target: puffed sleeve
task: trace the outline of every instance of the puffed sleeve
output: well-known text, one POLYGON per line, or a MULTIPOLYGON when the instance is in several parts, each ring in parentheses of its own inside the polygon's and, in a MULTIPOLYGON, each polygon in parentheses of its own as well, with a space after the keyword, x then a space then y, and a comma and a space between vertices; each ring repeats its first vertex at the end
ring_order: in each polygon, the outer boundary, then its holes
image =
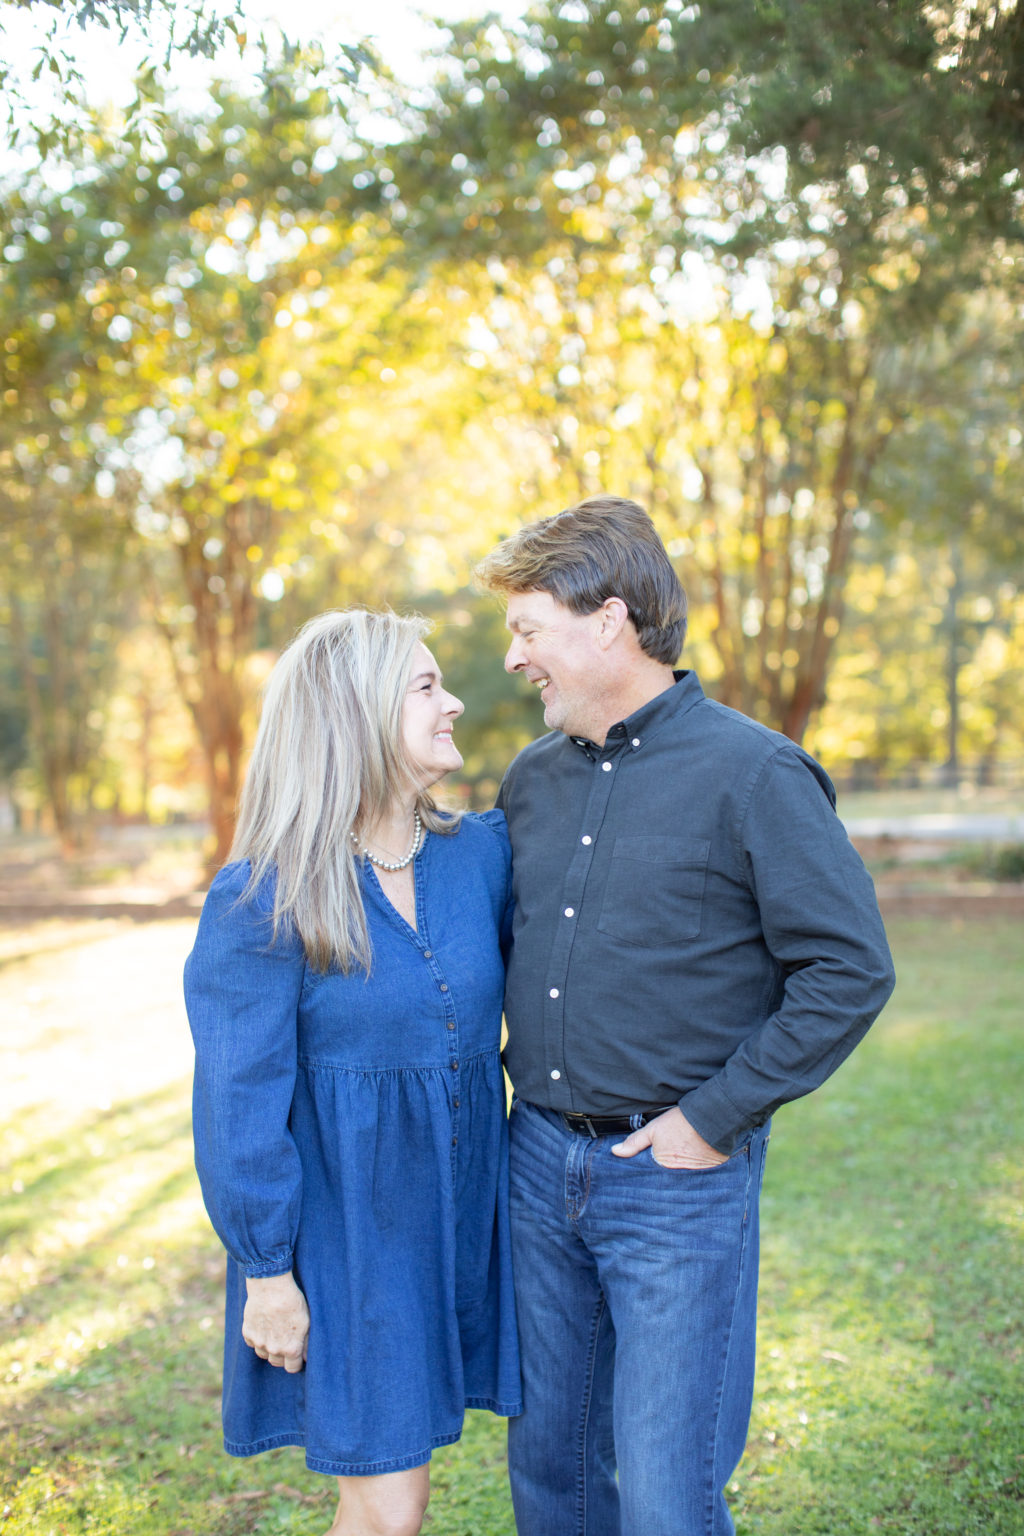
POLYGON ((185 965, 185 1000, 196 1053, 193 1114, 196 1165, 207 1211, 220 1240, 248 1278, 286 1273, 291 1267, 301 1200, 301 1168, 288 1125, 296 1074, 298 1003, 304 975, 304 953, 296 936, 281 936, 271 944, 272 882, 266 882, 251 899, 243 899, 249 876, 248 864, 227 865, 214 879, 201 914, 195 945, 185 965))

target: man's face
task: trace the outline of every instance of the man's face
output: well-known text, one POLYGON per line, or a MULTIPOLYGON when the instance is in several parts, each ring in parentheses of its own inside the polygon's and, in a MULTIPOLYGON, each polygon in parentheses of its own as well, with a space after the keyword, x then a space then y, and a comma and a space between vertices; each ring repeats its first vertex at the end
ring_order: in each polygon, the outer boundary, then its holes
POLYGON ((509 595, 506 623, 513 637, 503 664, 509 673, 521 673, 539 688, 547 728, 599 740, 603 739, 604 724, 602 706, 607 657, 596 641, 602 625, 602 611, 579 616, 544 591, 529 591, 509 595))

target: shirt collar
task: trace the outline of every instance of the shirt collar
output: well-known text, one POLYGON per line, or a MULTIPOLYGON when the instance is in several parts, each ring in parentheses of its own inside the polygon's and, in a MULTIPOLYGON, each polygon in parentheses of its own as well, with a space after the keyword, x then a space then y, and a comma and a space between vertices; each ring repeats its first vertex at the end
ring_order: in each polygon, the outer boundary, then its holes
POLYGON ((682 714, 705 697, 703 689, 695 672, 691 670, 674 670, 675 685, 657 695, 624 720, 616 723, 609 729, 604 746, 600 747, 585 737, 573 736, 568 739, 592 761, 600 754, 607 755, 618 750, 626 743, 632 752, 640 751, 646 741, 670 719, 682 714))

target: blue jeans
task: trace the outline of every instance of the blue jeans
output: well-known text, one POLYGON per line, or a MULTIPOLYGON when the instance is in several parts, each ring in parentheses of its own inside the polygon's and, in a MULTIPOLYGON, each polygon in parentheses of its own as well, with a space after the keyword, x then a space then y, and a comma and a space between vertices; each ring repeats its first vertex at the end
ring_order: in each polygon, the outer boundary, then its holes
POLYGON ((758 1251, 758 1203, 769 1127, 765 1126, 726 1162, 708 1171, 670 1170, 656 1163, 648 1149, 625 1161, 610 1151, 622 1136, 585 1137, 568 1130, 559 1115, 517 1099, 510 1116, 512 1246, 523 1371, 524 1413, 509 1424, 510 1473, 518 1536, 730 1536, 734 1529, 723 1492, 744 1450, 753 1389, 758 1251))

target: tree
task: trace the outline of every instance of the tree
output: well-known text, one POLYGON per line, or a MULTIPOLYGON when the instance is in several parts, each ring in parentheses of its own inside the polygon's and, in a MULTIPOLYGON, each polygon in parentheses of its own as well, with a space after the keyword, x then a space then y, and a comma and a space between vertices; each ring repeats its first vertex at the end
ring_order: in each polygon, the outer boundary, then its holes
MULTIPOLYGON (((240 0, 229 10, 208 0, 37 0, 0 0, 0 40, 13 17, 38 19, 41 27, 33 48, 35 63, 22 63, 15 45, 0 59, 0 89, 7 108, 6 124, 14 144, 31 144, 42 159, 56 151, 69 152, 79 140, 83 118, 87 116, 85 83, 76 57, 75 36, 88 28, 107 32, 114 47, 135 44, 134 57, 122 56, 125 75, 137 77, 132 116, 160 117, 160 110, 150 87, 180 57, 214 59, 231 45, 240 60, 248 47, 256 54, 256 69, 267 87, 273 82, 280 53, 290 65, 301 52, 294 39, 272 37, 265 28, 252 35, 240 0), (55 102, 40 107, 34 88, 41 78, 54 88, 55 102)), ((326 49, 321 42, 308 38, 301 49, 307 68, 315 73, 321 86, 332 92, 351 83, 362 69, 375 64, 374 56, 366 44, 354 41, 326 49)))
POLYGON ((79 843, 91 806, 95 767, 104 724, 103 704, 114 682, 117 631, 131 602, 122 552, 107 547, 105 526, 94 504, 78 511, 72 540, 66 516, 57 523, 44 486, 38 488, 30 503, 5 516, 4 539, 3 619, 20 686, 30 745, 29 759, 36 771, 62 844, 69 848, 79 843))
MULTIPOLYGON (((639 302, 667 328, 661 358, 676 351, 691 364, 692 403, 645 404, 646 462, 679 515, 676 537, 699 559, 714 608, 713 638, 726 697, 800 738, 823 699, 856 538, 882 457, 910 417, 925 379, 919 359, 944 323, 954 324, 965 287, 1005 280, 1006 250, 1021 234, 1019 93, 1012 63, 1021 53, 1021 11, 1015 6, 960 14, 911 3, 865 7, 804 5, 624 6, 594 1, 538 7, 523 25, 458 27, 431 101, 414 104, 409 138, 388 153, 397 193, 391 210, 412 249, 501 267, 523 289, 559 268, 564 292, 622 284, 628 271, 639 302), (711 342, 680 335, 665 296, 697 280, 717 293, 711 342), (685 478, 696 470, 701 482, 690 512, 685 478)), ((599 432, 637 408, 626 389, 610 390, 599 432)), ((591 441, 586 448, 606 483, 617 456, 591 441)), ((570 344, 597 374, 597 352, 577 328, 570 344)), ((563 348, 557 380, 577 366, 563 348)), ((597 478, 576 460, 580 480, 597 478)))
POLYGON ((876 523, 865 538, 850 578, 847 619, 837 651, 831 696, 814 726, 810 748, 856 787, 874 788, 880 783, 916 782, 923 768, 949 781, 949 745, 952 717, 948 672, 953 636, 949 622, 954 591, 956 595, 956 657, 959 685, 956 754, 959 776, 970 775, 976 783, 997 782, 1001 764, 1016 765, 1023 747, 1019 705, 1024 679, 1024 601, 1013 573, 994 571, 975 546, 963 556, 957 579, 947 548, 923 545, 910 525, 886 530, 876 523))
POLYGON ((28 727, 28 756, 62 841, 69 846, 79 838, 90 804, 105 701, 113 681, 118 628, 133 610, 127 533, 109 516, 109 504, 96 487, 109 441, 104 368, 113 361, 106 353, 89 351, 97 330, 73 286, 66 283, 64 229, 47 230, 29 206, 16 197, 9 206, 7 260, 0 272, 0 303, 6 318, 6 336, 0 356, 0 390, 4 407, 0 430, 0 588, 4 627, 19 682, 18 707, 28 727))
MULTIPOLYGON (((875 463, 895 425, 891 400, 857 380, 829 395, 829 348, 795 324, 780 335, 734 310, 729 289, 707 286, 701 311, 680 284, 639 279, 627 256, 561 257, 539 273, 503 268, 497 293, 480 313, 478 335, 490 341, 486 367, 493 408, 501 413, 511 474, 532 475, 531 500, 561 506, 610 484, 650 505, 672 553, 678 557, 695 605, 693 632, 722 700, 801 736, 842 617, 841 595, 855 524, 875 463)), ((913 387, 905 372, 900 387, 913 387)))
POLYGON ((147 611, 167 640, 178 686, 192 715, 206 764, 217 861, 229 845, 254 692, 252 652, 285 637, 315 592, 334 602, 374 600, 402 591, 408 551, 394 517, 405 479, 410 502, 423 466, 423 391, 389 365, 416 352, 423 329, 424 296, 404 306, 412 283, 387 256, 395 239, 364 194, 354 197, 359 161, 345 158, 325 100, 300 69, 279 80, 274 96, 248 100, 220 90, 203 118, 169 117, 158 137, 151 128, 93 133, 68 191, 44 177, 10 195, 6 302, 61 339, 63 367, 43 371, 37 353, 16 339, 7 354, 13 426, 12 494, 27 494, 22 471, 40 422, 65 425, 49 434, 59 461, 86 443, 89 472, 117 541, 128 541, 141 568, 147 611))
POLYGON ((1020 361, 1024 339, 1016 306, 999 290, 988 289, 964 298, 959 331, 939 338, 923 359, 923 371, 931 383, 920 391, 918 406, 877 478, 875 508, 878 519, 898 544, 914 540, 919 558, 940 573, 933 579, 936 639, 942 653, 947 774, 957 783, 963 745, 977 755, 992 755, 1012 724, 1016 635, 1021 587, 1019 552, 1024 531, 1024 453, 1019 422, 1019 402, 1024 381, 1020 361), (1005 675, 997 676, 1000 657, 1005 675))

